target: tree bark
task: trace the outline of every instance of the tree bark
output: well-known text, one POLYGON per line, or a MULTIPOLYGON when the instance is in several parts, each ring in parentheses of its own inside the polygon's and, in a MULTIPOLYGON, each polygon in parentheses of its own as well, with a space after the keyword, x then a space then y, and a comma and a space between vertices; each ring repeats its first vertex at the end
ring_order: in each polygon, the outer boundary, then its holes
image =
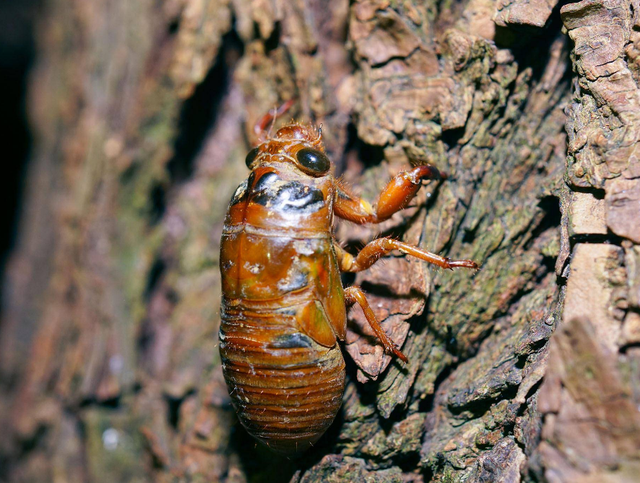
POLYGON ((640 5, 634 0, 584 0, 574 3, 474 0, 465 2, 269 0, 50 0, 38 26, 38 61, 31 76, 30 107, 35 140, 18 243, 7 268, 0 339, 0 421, 5 431, 0 447, 0 479, 8 481, 249 481, 548 482, 636 481, 640 472, 640 169, 637 152, 640 135, 640 5), (236 421, 222 376, 217 346, 220 286, 218 254, 223 215, 235 187, 248 175, 244 162, 254 121, 271 108, 296 96, 293 117, 322 125, 326 147, 340 174, 371 202, 392 173, 427 162, 450 174, 448 181, 425 186, 411 207, 374 230, 340 223, 336 235, 352 250, 381 232, 454 258, 472 258, 483 265, 477 274, 444 271, 393 255, 349 281, 363 286, 385 329, 411 359, 407 366, 384 355, 354 309, 346 343, 348 379, 342 412, 315 448, 299 459, 284 459, 255 444, 236 421))

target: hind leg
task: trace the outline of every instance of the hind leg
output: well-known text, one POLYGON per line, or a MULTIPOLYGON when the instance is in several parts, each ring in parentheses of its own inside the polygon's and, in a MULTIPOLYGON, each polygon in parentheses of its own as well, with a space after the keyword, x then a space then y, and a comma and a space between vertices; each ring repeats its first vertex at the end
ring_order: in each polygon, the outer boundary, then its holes
POLYGON ((398 349, 385 332, 378 321, 365 296, 363 291, 358 286, 352 286, 345 289, 344 293, 346 302, 348 306, 352 305, 356 303, 361 307, 370 326, 379 340, 380 340, 384 347, 386 352, 393 353, 400 359, 406 363, 408 363, 408 358, 398 349))

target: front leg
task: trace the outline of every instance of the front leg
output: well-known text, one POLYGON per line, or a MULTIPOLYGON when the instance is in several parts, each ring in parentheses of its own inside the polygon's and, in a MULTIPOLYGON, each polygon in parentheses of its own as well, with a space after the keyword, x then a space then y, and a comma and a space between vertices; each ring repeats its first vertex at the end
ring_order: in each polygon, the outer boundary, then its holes
POLYGON ((339 217, 358 224, 373 223, 379 223, 388 219, 395 213, 405 208, 415 196, 421 185, 422 180, 433 179, 446 179, 446 175, 439 172, 434 166, 425 165, 417 167, 410 171, 398 173, 387 185, 382 191, 374 208, 366 201, 350 194, 342 184, 337 183, 337 195, 334 210, 335 214, 339 217))
POLYGON ((296 102, 296 97, 283 103, 280 107, 272 109, 259 119, 254 126, 254 133, 257 139, 256 145, 258 145, 266 140, 270 135, 274 124, 278 116, 285 114, 296 102), (267 126, 270 126, 268 133, 266 132, 267 126))

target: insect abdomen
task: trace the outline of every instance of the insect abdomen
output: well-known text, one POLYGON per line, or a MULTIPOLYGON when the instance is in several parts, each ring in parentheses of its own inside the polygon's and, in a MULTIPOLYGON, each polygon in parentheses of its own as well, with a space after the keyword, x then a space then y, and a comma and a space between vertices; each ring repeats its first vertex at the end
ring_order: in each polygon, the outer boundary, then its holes
POLYGON ((298 330, 293 316, 268 311, 250 312, 242 307, 230 307, 223 301, 223 314, 220 334, 223 371, 233 402, 241 422, 248 432, 274 450, 283 453, 292 453, 306 450, 317 441, 331 424, 341 405, 345 379, 345 364, 338 344, 330 348, 323 347, 298 330))

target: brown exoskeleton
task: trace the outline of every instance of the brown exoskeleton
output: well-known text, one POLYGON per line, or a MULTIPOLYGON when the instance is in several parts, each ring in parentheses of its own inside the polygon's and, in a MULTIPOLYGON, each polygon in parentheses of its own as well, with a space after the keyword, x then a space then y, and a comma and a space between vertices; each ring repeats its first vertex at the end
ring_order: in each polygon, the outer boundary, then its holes
MULTIPOLYGON (((358 224, 382 222, 407 206, 419 189, 423 180, 443 177, 435 167, 424 165, 396 175, 382 191, 375 207, 351 194, 331 173, 331 163, 324 151, 321 132, 306 124, 290 123, 249 152, 245 161, 252 174, 237 189, 230 202, 221 242, 222 306, 221 312, 220 347, 224 376, 240 420, 250 434, 276 451, 286 453, 303 451, 320 438, 333 421, 341 405, 345 384, 345 364, 338 341, 345 339, 347 320, 346 307, 357 303, 386 351, 407 362, 406 358, 381 328, 360 287, 342 287, 340 272, 357 272, 368 268, 384 255, 396 250, 444 268, 479 268, 472 260, 451 260, 391 238, 379 238, 369 243, 355 256, 344 251, 333 238, 334 215, 358 224)), ((265 116, 256 126, 260 136, 276 115, 276 111, 265 116)), ((288 102, 279 111, 289 108, 288 102)))

